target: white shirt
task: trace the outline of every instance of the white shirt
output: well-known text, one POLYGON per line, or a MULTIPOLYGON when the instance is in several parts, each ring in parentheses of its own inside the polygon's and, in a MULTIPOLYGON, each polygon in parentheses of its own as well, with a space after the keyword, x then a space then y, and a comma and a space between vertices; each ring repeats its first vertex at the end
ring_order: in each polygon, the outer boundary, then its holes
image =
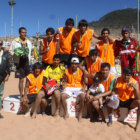
POLYGON ((101 84, 100 83, 98 87, 93 87, 93 85, 89 86, 91 87, 89 88, 90 92, 94 94, 97 90, 100 90, 101 93, 104 93, 105 91, 105 89, 103 85, 101 84))
POLYGON ((1 50, 0 55, 0 65, 2 61, 3 50, 1 50))
MULTIPOLYGON (((19 48, 22 47, 20 41, 19 42, 17 37, 16 39, 13 40, 11 44, 10 48, 9 52, 10 50, 11 55, 14 55, 14 50, 15 48, 19 48)), ((29 61, 30 63, 31 55, 31 51, 33 47, 31 41, 27 39, 27 45, 29 49, 29 54, 28 55, 29 61)))

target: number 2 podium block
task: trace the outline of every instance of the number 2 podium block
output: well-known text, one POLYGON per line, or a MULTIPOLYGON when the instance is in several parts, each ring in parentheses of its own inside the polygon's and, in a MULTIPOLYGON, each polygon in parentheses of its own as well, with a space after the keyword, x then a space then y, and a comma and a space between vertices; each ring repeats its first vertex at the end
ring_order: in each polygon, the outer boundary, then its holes
POLYGON ((19 109, 20 105, 20 95, 11 95, 3 99, 3 109, 7 112, 17 113, 19 109))

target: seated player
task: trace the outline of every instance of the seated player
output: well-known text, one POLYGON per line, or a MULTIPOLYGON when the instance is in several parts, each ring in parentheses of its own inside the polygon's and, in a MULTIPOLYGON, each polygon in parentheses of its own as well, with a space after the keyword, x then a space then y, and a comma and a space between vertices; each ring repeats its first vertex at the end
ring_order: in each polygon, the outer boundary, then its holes
MULTIPOLYGON (((136 131, 140 131, 140 123, 139 125, 140 117, 140 98, 139 85, 137 81, 132 77, 133 73, 133 69, 129 67, 125 67, 123 70, 123 72, 122 76, 117 78, 117 80, 114 85, 113 91, 117 94, 118 94, 118 99, 119 97, 120 101, 119 107, 125 107, 129 109, 131 109, 137 107, 138 107, 137 115, 136 130, 136 131)), ((112 123, 112 109, 110 108, 108 108, 109 114, 109 121, 108 125, 110 126, 112 123)))
POLYGON ((69 116, 68 112, 67 107, 66 99, 71 96, 75 96, 80 98, 80 108, 78 116, 78 121, 80 121, 82 117, 82 112, 83 112, 85 95, 84 82, 84 75, 81 69, 79 67, 78 69, 79 62, 79 58, 77 57, 72 57, 71 60, 71 64, 69 68, 67 69, 66 69, 65 73, 66 85, 64 91, 62 93, 62 104, 64 108, 64 112, 65 112, 64 118, 67 119, 69 116))
POLYGON ((102 63, 101 66, 101 83, 104 87, 105 88, 105 92, 96 96, 93 97, 93 101, 91 106, 91 108, 93 104, 94 107, 100 115, 102 118, 102 120, 106 120, 105 119, 102 109, 100 109, 100 105, 98 101, 101 97, 102 98, 105 100, 102 102, 105 102, 108 97, 109 96, 110 96, 112 91, 115 80, 115 76, 114 75, 110 73, 110 64, 108 63, 102 63))
MULTIPOLYGON (((101 82, 100 77, 96 76, 93 78, 93 84, 92 84, 87 92, 86 97, 87 101, 87 105, 90 117, 91 122, 93 120, 93 116, 92 112, 93 112, 91 107, 90 107, 93 101, 93 97, 103 93, 105 92, 104 86, 99 82, 101 82)), ((103 104, 102 97, 101 99, 100 97, 98 101, 100 105, 100 107, 102 110, 103 104)), ((104 119, 103 121, 105 121, 104 119)))
MULTIPOLYGON (((44 71, 42 71, 42 67, 40 63, 39 64, 38 62, 34 64, 33 67, 33 73, 31 73, 28 75, 27 75, 25 87, 25 91, 24 95, 21 100, 21 112, 23 109, 26 113, 29 109, 29 104, 33 103, 35 100, 37 95, 42 87, 43 79, 44 71)), ((46 108, 44 99, 42 99, 42 110, 46 110, 44 109, 46 108)), ((19 112, 20 114, 20 111, 19 112)))
POLYGON ((56 106, 56 110, 54 116, 58 116, 59 115, 60 101, 60 89, 59 91, 60 85, 60 80, 63 76, 63 70, 60 65, 60 56, 61 55, 58 54, 54 55, 53 60, 53 64, 47 67, 45 71, 43 83, 43 86, 41 90, 40 90, 38 95, 37 96, 35 103, 35 107, 32 118, 36 118, 36 116, 37 110, 41 101, 41 99, 45 97, 47 99, 51 96, 53 95, 55 99, 56 106))

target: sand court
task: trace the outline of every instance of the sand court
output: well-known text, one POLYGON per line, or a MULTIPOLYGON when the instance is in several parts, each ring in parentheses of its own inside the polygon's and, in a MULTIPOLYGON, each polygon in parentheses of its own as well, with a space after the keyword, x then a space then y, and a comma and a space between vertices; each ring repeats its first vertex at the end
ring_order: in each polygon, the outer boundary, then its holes
MULTIPOLYGON (((140 138, 140 134, 138 134, 134 131, 135 123, 131 124, 127 124, 127 122, 125 125, 119 122, 114 122, 112 126, 111 127, 107 127, 107 125, 103 123, 99 122, 92 123, 88 121, 90 120, 88 119, 84 119, 79 124, 76 118, 70 118, 66 120, 65 120, 61 117, 55 118, 51 116, 42 116, 41 114, 37 115, 37 119, 31 119, 28 115, 28 117, 23 116, 25 115, 17 115, 13 113, 9 113, 2 110, 2 113, 4 117, 4 119, 0 119, 0 134, 1 140, 39 140, 37 139, 44 140, 75 140, 92 140, 96 138, 96 140, 102 140, 100 139, 107 140, 139 140, 140 138)), ((9 80, 5 85, 5 89, 4 96, 2 97, 6 97, 9 95, 17 94, 18 92, 18 79, 14 79, 14 73, 11 73, 10 79, 9 80)))

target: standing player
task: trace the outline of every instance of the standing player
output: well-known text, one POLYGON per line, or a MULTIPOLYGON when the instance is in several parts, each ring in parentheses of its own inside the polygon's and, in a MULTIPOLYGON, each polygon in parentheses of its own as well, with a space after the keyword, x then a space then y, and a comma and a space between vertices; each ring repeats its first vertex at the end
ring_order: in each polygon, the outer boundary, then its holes
POLYGON ((18 78, 19 78, 19 90, 21 97, 23 94, 24 85, 23 87, 24 79, 30 72, 29 61, 30 63, 31 53, 32 45, 31 41, 28 40, 26 36, 27 36, 27 31, 25 27, 20 27, 19 30, 19 34, 20 36, 12 41, 11 47, 10 50, 11 53, 14 57, 14 62, 16 65, 16 70, 15 77, 18 78))
POLYGON ((42 38, 42 42, 40 48, 40 53, 42 56, 42 63, 43 69, 46 69, 47 66, 53 63, 53 57, 57 52, 57 43, 55 37, 54 38, 55 30, 52 28, 47 28, 46 31, 46 35, 47 37, 43 39, 42 38))
POLYGON ((110 33, 110 30, 107 28, 103 28, 101 32, 101 41, 97 42, 96 48, 94 49, 98 50, 99 54, 99 55, 103 60, 105 63, 109 63, 111 67, 110 72, 115 75, 117 75, 117 73, 115 67, 115 61, 114 48, 114 44, 113 40, 109 37, 110 33))

